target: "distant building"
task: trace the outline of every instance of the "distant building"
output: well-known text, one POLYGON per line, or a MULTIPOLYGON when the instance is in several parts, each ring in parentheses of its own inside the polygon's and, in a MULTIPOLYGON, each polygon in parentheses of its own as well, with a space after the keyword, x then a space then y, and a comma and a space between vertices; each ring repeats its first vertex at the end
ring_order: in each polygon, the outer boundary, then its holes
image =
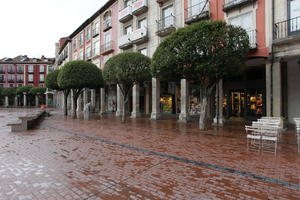
POLYGON ((37 87, 40 86, 45 87, 45 81, 47 73, 51 70, 54 63, 54 58, 47 58, 43 56, 40 58, 30 58, 25 55, 21 55, 14 58, 7 58, 7 57, 0 59, 0 87, 14 87, 29 86, 33 86, 37 87))

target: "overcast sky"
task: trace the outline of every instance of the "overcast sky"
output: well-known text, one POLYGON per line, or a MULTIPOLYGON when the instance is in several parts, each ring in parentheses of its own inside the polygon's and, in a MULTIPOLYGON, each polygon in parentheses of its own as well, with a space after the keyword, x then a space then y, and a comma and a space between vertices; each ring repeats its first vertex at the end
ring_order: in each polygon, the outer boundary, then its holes
POLYGON ((68 36, 88 18, 92 16, 107 0, 1 0, 0 7, 0 58, 7 57, 14 57, 20 55, 27 55, 30 57, 39 57, 44 54, 47 57, 54 57, 55 47, 55 43, 62 37, 68 36))

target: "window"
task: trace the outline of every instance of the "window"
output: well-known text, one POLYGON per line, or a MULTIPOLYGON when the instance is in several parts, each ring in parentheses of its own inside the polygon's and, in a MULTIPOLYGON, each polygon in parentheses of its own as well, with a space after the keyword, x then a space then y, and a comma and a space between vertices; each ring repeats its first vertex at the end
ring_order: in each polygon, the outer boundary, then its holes
POLYGON ((95 41, 93 45, 93 56, 99 55, 99 50, 100 46, 99 45, 99 41, 95 41))
POLYGON ((44 74, 40 74, 39 78, 40 82, 44 82, 44 74))
POLYGON ((171 6, 164 8, 162 11, 162 24, 164 28, 171 27, 169 26, 173 25, 173 6, 171 6))
POLYGON ((4 68, 3 65, 0 65, 0 72, 4 72, 4 68))
POLYGON ((229 23, 235 26, 237 26, 241 27, 246 30, 249 36, 250 44, 251 45, 255 44, 256 42, 256 32, 254 31, 255 29, 253 23, 252 12, 248 13, 229 19, 229 23))
POLYGON ((12 75, 8 75, 8 81, 11 81, 9 82, 14 81, 14 76, 12 75))
POLYGON ((33 72, 33 65, 29 65, 28 68, 28 72, 31 73, 33 72))
POLYGON ((146 28, 147 26, 147 22, 146 18, 144 18, 138 21, 138 26, 139 30, 141 28, 146 28))
POLYGON ((79 40, 79 45, 82 45, 84 41, 84 37, 83 33, 84 32, 80 33, 79 40))
POLYGON ((97 22, 94 24, 93 35, 94 36, 99 34, 99 22, 97 22))
POLYGON ((18 84, 18 87, 22 87, 23 85, 22 84, 18 84))
POLYGON ((206 1, 200 0, 189 0, 189 4, 188 15, 190 17, 200 14, 200 13, 205 5, 206 1))
POLYGON ((131 5, 131 0, 124 0, 124 8, 125 8, 131 5))
POLYGON ((126 28, 125 26, 124 33, 126 35, 130 35, 132 32, 132 26, 127 26, 126 28))
POLYGON ((9 87, 14 87, 14 84, 9 84, 9 87))
POLYGON ((91 35, 90 30, 90 28, 87 28, 86 33, 86 41, 89 41, 90 39, 90 33, 91 35))
POLYGON ((23 75, 18 75, 17 77, 17 81, 23 81, 23 75))
POLYGON ((14 69, 15 67, 11 65, 9 65, 8 72, 10 73, 14 73, 15 70, 14 69))
POLYGON ((146 56, 147 56, 147 48, 143 48, 143 49, 138 50, 138 52, 146 56))
POLYGON ((31 74, 29 75, 28 76, 28 80, 29 82, 33 82, 33 75, 31 74))
POLYGON ((4 81, 4 75, 0 75, 0 81, 4 81))
POLYGON ((73 42, 73 48, 76 49, 76 38, 73 42))
POLYGON ((79 58, 77 59, 82 60, 83 60, 83 55, 84 57, 83 52, 83 50, 81 50, 79 54, 79 58))
POLYGON ((40 72, 43 73, 44 73, 45 69, 44 71, 44 65, 40 65, 40 72))
POLYGON ((107 28, 111 27, 111 12, 109 11, 105 13, 104 18, 104 29, 109 29, 107 28))
POLYGON ((104 44, 105 42, 105 47, 108 45, 110 45, 111 37, 111 36, 110 32, 106 32, 105 34, 105 38, 103 39, 105 39, 104 44))
POLYGON ((300 31, 300 0, 288 0, 288 6, 289 20, 290 18, 289 25, 289 32, 291 32, 300 31))
POLYGON ((23 73, 23 66, 17 66, 17 72, 22 73, 23 73))
POLYGON ((88 60, 91 56, 91 47, 90 46, 86 48, 86 57, 88 60))

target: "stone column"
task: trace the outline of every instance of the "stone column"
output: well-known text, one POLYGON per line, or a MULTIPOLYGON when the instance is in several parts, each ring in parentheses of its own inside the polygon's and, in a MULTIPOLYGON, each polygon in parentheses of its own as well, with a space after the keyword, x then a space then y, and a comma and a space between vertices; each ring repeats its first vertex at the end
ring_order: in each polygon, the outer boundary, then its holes
POLYGON ((39 101, 37 94, 35 97, 35 106, 38 107, 39 106, 39 102, 38 99, 39 101))
POLYGON ((271 81, 271 63, 267 63, 269 64, 266 64, 266 114, 269 118, 270 117, 272 112, 271 111, 272 92, 271 89, 272 88, 271 85, 272 84, 271 81))
POLYGON ((106 112, 105 105, 105 88, 101 88, 100 91, 100 113, 101 115, 105 113, 106 112))
POLYGON ((132 89, 132 109, 131 118, 136 118, 141 116, 140 109, 140 88, 139 84, 135 84, 132 89))
POLYGON ((27 105, 27 97, 26 93, 23 93, 23 106, 26 107, 27 105))
POLYGON ((77 118, 79 118, 80 114, 80 113, 82 110, 82 100, 83 96, 82 98, 83 94, 80 94, 77 100, 77 118))
POLYGON ((273 65, 273 95, 272 99, 273 103, 273 116, 276 117, 281 117, 282 115, 282 84, 281 71, 281 67, 280 62, 275 62, 273 65))
POLYGON ((95 110, 96 106, 96 93, 95 89, 92 89, 91 92, 91 110, 95 110))
POLYGON ((122 112, 123 108, 124 99, 120 88, 118 84, 117 87, 117 107, 116 116, 122 116, 122 112))
POLYGON ((150 112, 150 88, 147 84, 145 95, 145 114, 149 114, 150 112))
POLYGON ((179 121, 183 122, 187 122, 189 119, 189 113, 188 109, 189 105, 189 89, 188 84, 189 84, 187 80, 185 79, 181 79, 181 112, 179 116, 179 121))
POLYGON ((6 108, 9 107, 9 100, 8 96, 5 96, 5 106, 6 108))
POLYGON ((18 97, 16 95, 14 98, 14 106, 17 107, 18 107, 18 97))
POLYGON ((159 79, 155 78, 152 78, 152 109, 151 118, 152 120, 156 120, 160 118, 160 83, 159 79))
POLYGON ((85 106, 88 102, 88 89, 84 89, 83 94, 83 105, 85 106))
POLYGON ((71 105, 71 110, 73 113, 74 108, 73 97, 73 92, 71 89, 70 93, 71 105))
POLYGON ((49 97, 48 93, 46 93, 46 107, 50 106, 49 105, 48 99, 49 97))

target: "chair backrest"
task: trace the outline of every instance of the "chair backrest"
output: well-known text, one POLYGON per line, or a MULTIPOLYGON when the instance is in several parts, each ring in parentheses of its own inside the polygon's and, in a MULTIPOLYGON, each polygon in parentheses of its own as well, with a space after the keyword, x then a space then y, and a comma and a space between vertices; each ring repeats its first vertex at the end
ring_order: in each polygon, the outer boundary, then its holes
POLYGON ((247 126, 246 124, 245 129, 248 135, 249 134, 256 135, 260 135, 261 134, 261 130, 260 127, 251 126, 247 126))

